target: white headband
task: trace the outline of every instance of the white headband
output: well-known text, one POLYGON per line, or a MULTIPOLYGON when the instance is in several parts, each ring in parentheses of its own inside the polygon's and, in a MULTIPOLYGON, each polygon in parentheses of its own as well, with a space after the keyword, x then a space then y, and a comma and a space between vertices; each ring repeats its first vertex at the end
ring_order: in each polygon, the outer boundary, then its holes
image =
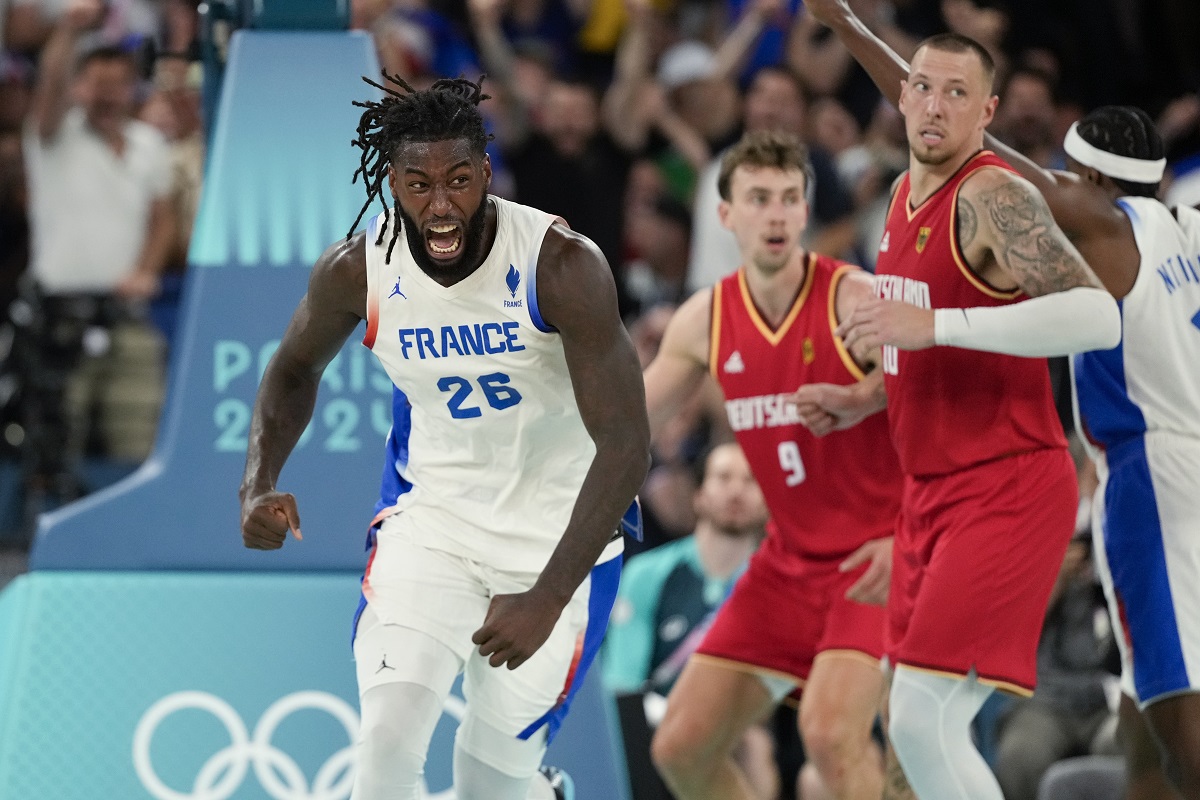
POLYGON ((1108 177, 1140 184, 1156 184, 1162 179, 1167 159, 1150 160, 1118 155, 1100 149, 1084 140, 1077 131, 1078 121, 1071 125, 1063 143, 1065 152, 1082 165, 1096 169, 1108 177))

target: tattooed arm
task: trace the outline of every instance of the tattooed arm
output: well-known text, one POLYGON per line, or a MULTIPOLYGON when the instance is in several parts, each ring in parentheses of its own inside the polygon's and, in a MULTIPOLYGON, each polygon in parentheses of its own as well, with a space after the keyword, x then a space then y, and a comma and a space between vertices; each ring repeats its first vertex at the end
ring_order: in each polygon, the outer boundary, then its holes
POLYGON ((1005 291, 1018 287, 1032 298, 1080 286, 1103 288, 1101 283, 1075 247, 1056 223, 1042 195, 1025 179, 1005 170, 985 169, 972 174, 962 185, 957 204, 959 242, 968 262, 984 281, 1005 291))
POLYGON ((1032 299, 1007 305, 973 308, 922 309, 903 302, 871 298, 859 304, 835 331, 852 353, 886 344, 911 351, 941 345, 1027 357, 1057 356, 1116 347, 1122 334, 1119 307, 1054 220, 1043 198, 1028 181, 1003 169, 981 169, 964 180, 956 203, 958 240, 969 267, 985 282, 1001 293, 1021 290, 1032 299))
POLYGON ((958 195, 957 218, 959 243, 969 266, 987 283, 1002 291, 1021 290, 1032 299, 1006 306, 963 309, 939 309, 934 314, 934 343, 1023 356, 1052 356, 1117 346, 1121 333, 1120 312, 1111 296, 1051 215, 1045 200, 1027 180, 1004 170, 986 168, 968 177, 958 195))

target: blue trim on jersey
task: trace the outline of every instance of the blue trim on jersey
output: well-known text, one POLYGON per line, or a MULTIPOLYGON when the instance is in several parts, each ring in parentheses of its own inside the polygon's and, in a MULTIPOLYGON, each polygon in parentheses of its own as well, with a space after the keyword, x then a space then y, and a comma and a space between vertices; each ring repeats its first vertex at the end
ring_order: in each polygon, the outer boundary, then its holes
MULTIPOLYGON (((1129 398, 1124 366, 1124 336, 1120 343, 1111 350, 1085 352, 1074 356, 1076 390, 1080 414, 1089 435, 1106 447, 1146 432, 1147 426, 1140 408, 1129 398)), ((1117 301, 1123 324, 1124 301, 1117 301)))
POLYGON ((1121 208, 1135 226, 1141 221, 1141 219, 1135 208, 1124 198, 1118 198, 1116 201, 1117 205, 1121 208))
MULTIPOLYGON (((1144 437, 1139 436, 1108 449, 1109 478, 1105 488, 1105 547, 1116 593, 1132 646, 1134 682, 1140 701, 1146 703, 1162 695, 1188 689, 1191 685, 1185 663, 1173 599, 1166 566, 1166 557, 1160 518, 1144 437)), ((1187 590, 1195 587, 1178 587, 1187 590)))
POLYGON ((586 674, 600 649, 617 594, 623 561, 623 555, 618 556, 595 566, 590 574, 591 582, 588 603, 588 622, 585 630, 582 652, 566 696, 545 714, 533 722, 518 734, 518 739, 527 740, 545 724, 547 728, 547 743, 553 740, 568 713, 572 699, 582 685, 586 674))
POLYGON ((395 505, 399 497, 411 490, 412 484, 401 476, 401 472, 407 465, 409 457, 409 439, 411 432, 411 406, 406 395, 399 388, 393 387, 393 424, 385 446, 386 458, 381 483, 380 498, 375 507, 375 513, 395 505))
MULTIPOLYGON (((375 506, 375 515, 385 509, 396 505, 400 496, 412 490, 412 484, 401 476, 401 472, 408 462, 409 454, 409 439, 411 432, 411 406, 406 395, 393 385, 393 424, 385 445, 386 458, 381 481, 380 497, 375 506)), ((367 605, 367 600, 362 593, 353 618, 351 636, 352 648, 355 639, 360 618, 367 605)), ((369 551, 376 545, 377 524, 369 529, 364 550, 369 551)))
POLYGON ((547 333, 557 333, 557 329, 546 323, 540 312, 537 296, 537 264, 538 254, 535 255, 527 271, 526 290, 525 290, 528 312, 532 323, 537 329, 547 333))

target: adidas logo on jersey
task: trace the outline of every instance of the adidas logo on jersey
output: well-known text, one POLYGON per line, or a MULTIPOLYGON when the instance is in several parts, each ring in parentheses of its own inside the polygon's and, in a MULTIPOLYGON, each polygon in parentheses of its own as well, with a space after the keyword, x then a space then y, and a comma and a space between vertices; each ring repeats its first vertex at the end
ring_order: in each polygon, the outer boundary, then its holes
POLYGON ((723 368, 726 373, 740 373, 744 372, 745 366, 739 351, 734 351, 724 364, 723 368))
POLYGON ((890 231, 886 231, 880 243, 879 252, 887 252, 889 248, 890 235, 890 231))

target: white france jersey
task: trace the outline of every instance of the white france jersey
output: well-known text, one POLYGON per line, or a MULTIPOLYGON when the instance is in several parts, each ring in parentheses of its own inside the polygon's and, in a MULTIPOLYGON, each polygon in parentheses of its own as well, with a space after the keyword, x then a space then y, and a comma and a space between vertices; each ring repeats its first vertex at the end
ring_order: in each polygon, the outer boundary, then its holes
POLYGON ((1167 207, 1154 199, 1127 197, 1117 201, 1131 222, 1141 259, 1134 286, 1120 304, 1123 322, 1122 343, 1113 350, 1075 355, 1073 364, 1079 420, 1083 431, 1104 450, 1089 449, 1097 465, 1100 484, 1093 501, 1096 568, 1105 591, 1122 658, 1122 685, 1142 705, 1182 692, 1200 690, 1200 521, 1195 512, 1200 486, 1200 212, 1184 207, 1176 209, 1177 219, 1167 207))
POLYGON ((384 261, 392 229, 379 246, 374 243, 388 211, 371 219, 367 232, 368 329, 364 338, 404 397, 397 397, 384 478, 386 504, 388 483, 400 479, 393 506, 381 510, 377 519, 395 514, 404 534, 427 546, 505 570, 540 572, 564 531, 596 449, 579 414, 560 336, 542 320, 537 306, 536 269, 543 238, 556 218, 541 211, 492 197, 497 216, 496 238, 480 268, 453 286, 443 287, 424 273, 412 258, 402 229, 388 264, 384 261))
POLYGON ((1178 220, 1159 200, 1126 196, 1117 202, 1131 221, 1141 259, 1139 272, 1131 292, 1119 303, 1123 322, 1122 342, 1114 349, 1075 355, 1073 365, 1080 415, 1088 435, 1106 448, 1148 432, 1169 432, 1200 439, 1200 212, 1188 207, 1177 207, 1178 220))

